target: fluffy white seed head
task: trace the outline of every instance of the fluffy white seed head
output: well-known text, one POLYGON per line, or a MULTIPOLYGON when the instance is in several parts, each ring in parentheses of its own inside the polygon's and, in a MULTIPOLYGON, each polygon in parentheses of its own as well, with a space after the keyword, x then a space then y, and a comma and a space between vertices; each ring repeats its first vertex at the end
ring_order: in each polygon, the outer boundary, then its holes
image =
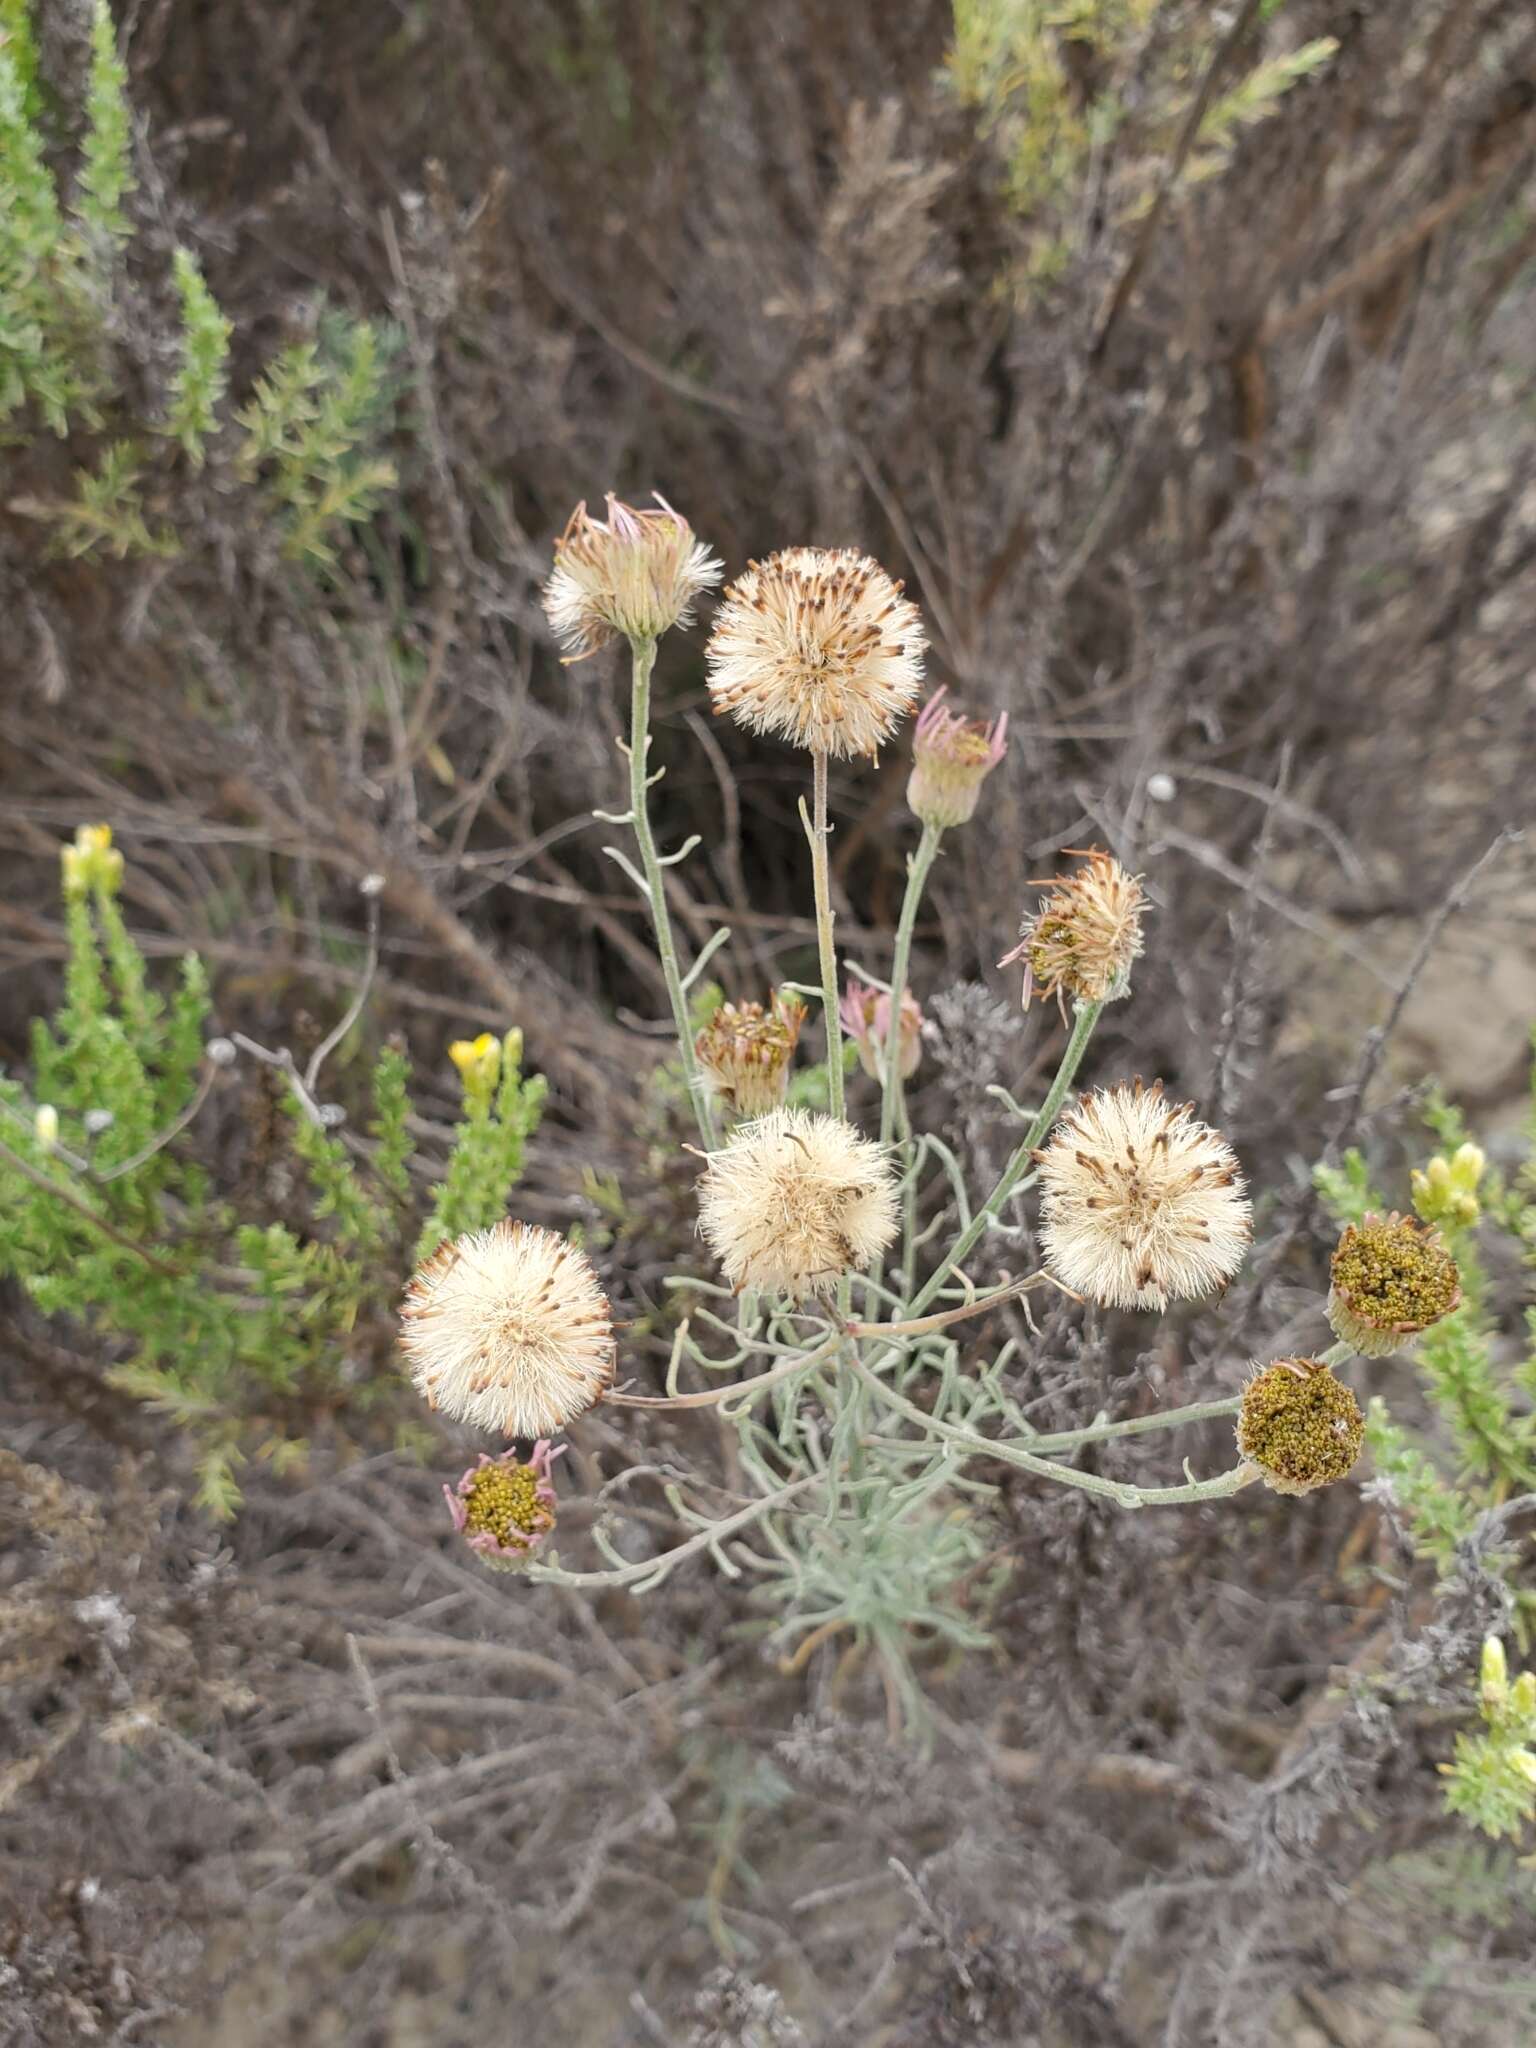
POLYGON ((784 1107, 739 1128, 723 1148, 711 1154, 700 1184, 700 1229, 736 1290, 751 1287, 796 1300, 831 1291, 843 1274, 863 1269, 892 1241, 898 1222, 896 1180, 884 1149, 854 1132, 845 1122, 797 1108, 784 1107))
POLYGON ((854 550, 791 548, 749 565, 724 593, 707 648, 708 683, 715 712, 729 713, 754 732, 778 735, 799 746, 841 757, 872 756, 918 698, 926 643, 917 609, 877 563, 854 550))
POLYGON ((1176 1298, 1198 1298, 1225 1284, 1239 1268, 1251 1237, 1251 1212, 1235 1153, 1221 1136, 1197 1120, 1191 1106, 1166 1102, 1160 1084, 1145 1090, 1139 1082, 1089 1094, 1063 1119, 1038 1161, 1043 1190, 1042 1233, 1049 1269, 1066 1285, 1103 1306, 1162 1310, 1176 1298))
POLYGON ((544 609, 569 663, 585 659, 618 638, 653 639, 677 624, 689 624, 697 596, 719 580, 722 566, 695 537, 687 521, 657 496, 655 509, 636 510, 609 496, 607 521, 590 518, 584 502, 577 507, 555 549, 555 566, 543 592, 544 609))
POLYGON ((545 1438, 591 1406, 611 1382, 615 1360, 610 1305, 585 1254, 552 1231, 504 1219, 486 1231, 470 1233, 440 1247, 411 1280, 402 1308, 402 1346, 415 1384, 430 1405, 457 1419, 510 1437, 545 1438))

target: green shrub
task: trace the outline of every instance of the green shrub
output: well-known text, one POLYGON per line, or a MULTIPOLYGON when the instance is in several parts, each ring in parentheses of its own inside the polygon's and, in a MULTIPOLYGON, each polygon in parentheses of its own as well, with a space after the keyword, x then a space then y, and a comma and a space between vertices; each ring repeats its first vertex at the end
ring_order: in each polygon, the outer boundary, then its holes
MULTIPOLYGON (((203 962, 188 954, 173 990, 155 987, 118 907, 122 862, 106 827, 85 827, 63 855, 69 951, 61 1006, 34 1026, 30 1079, 0 1079, 0 1272, 16 1275, 42 1310, 75 1316, 114 1341, 107 1380, 169 1415, 198 1440, 200 1501, 223 1516, 239 1505, 238 1467, 253 1454, 281 1468, 304 1457, 307 1430, 324 1414, 369 1410, 393 1392, 394 1306, 408 1247, 418 1228, 406 1056, 388 1044, 370 1062, 368 1141, 351 1137, 286 1055, 267 1055, 276 1098, 272 1165, 287 1189, 279 1221, 201 1140, 204 1105, 238 1058, 230 1040, 206 1038, 211 999, 203 962)), ((543 1082, 520 1074, 520 1033, 453 1049, 464 1080, 464 1111, 417 1247, 425 1253, 445 1234, 484 1227, 503 1214, 541 1110, 543 1082)))

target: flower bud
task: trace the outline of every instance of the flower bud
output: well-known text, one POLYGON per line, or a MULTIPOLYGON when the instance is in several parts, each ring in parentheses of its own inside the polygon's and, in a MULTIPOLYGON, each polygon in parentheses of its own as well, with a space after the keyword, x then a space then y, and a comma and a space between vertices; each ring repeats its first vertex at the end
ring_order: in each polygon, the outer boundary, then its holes
POLYGON ((1401 1348, 1416 1335, 1453 1311, 1462 1299, 1457 1265, 1436 1233, 1394 1213, 1384 1217, 1367 1214, 1359 1225, 1346 1225, 1332 1258, 1328 1316, 1335 1335, 1365 1356, 1385 1356, 1401 1348))
POLYGON ((1503 1705, 1509 1693, 1506 1655, 1501 1639, 1491 1635, 1484 1639, 1480 1661, 1480 1690, 1484 1709, 1495 1710, 1503 1705))
POLYGON ((34 1130, 37 1142, 44 1151, 50 1152, 56 1149, 59 1141, 60 1122, 57 1108, 50 1104, 40 1104, 35 1111, 34 1130))
POLYGON ((1258 1371, 1244 1389, 1236 1434, 1238 1449, 1272 1489, 1285 1494, 1302 1494, 1342 1480, 1357 1462, 1364 1442, 1364 1419, 1352 1393, 1320 1360, 1285 1358, 1258 1371))
POLYGON ((443 1490, 456 1530, 463 1534, 469 1547, 493 1570, 515 1570, 556 1525, 556 1496, 549 1478, 552 1460, 563 1453, 541 1438, 526 1462, 510 1449, 494 1459, 484 1454, 453 1488, 445 1484, 443 1490))
POLYGON ((786 1098, 795 1051, 807 1010, 799 998, 774 993, 768 1007, 754 1001, 742 1004, 723 1003, 696 1038, 695 1049, 698 1059, 724 1106, 739 1120, 761 1117, 782 1104, 786 1098))
POLYGON ((454 1041, 449 1048, 449 1056, 461 1076, 466 1104, 488 1104, 495 1091, 500 1073, 502 1050, 501 1042, 489 1032, 480 1034, 474 1041, 454 1041))
MULTIPOLYGON (((866 984, 850 981, 838 1009, 843 1028, 856 1045, 864 1072, 877 1082, 883 1079, 890 1028, 891 996, 866 984)), ((923 1012, 908 989, 902 995, 898 1020, 897 1063, 901 1078, 908 1081, 915 1072, 922 1057, 923 1012)))
POLYGON ((109 824, 78 826, 73 846, 61 847, 61 863, 64 894, 72 900, 80 900, 93 888, 110 897, 118 892, 125 867, 121 853, 112 846, 112 832, 109 824))
POLYGON ((969 821, 977 808, 982 784, 1006 754, 1007 713, 988 725, 970 721, 942 706, 947 689, 941 687, 921 713, 914 728, 913 763, 906 796, 911 810, 925 824, 943 830, 969 821))
POLYGON ((1476 1223, 1481 1212, 1476 1192, 1486 1164, 1485 1154, 1473 1143, 1463 1143, 1450 1158, 1437 1154, 1423 1171, 1415 1169, 1411 1177, 1415 1210, 1427 1222, 1467 1228, 1476 1223))
POLYGON ((588 658, 620 636, 633 641, 654 640, 674 625, 689 623, 697 595, 718 581, 722 566, 695 537, 688 523, 656 494, 656 509, 637 510, 608 495, 608 520, 592 520, 583 501, 576 509, 555 548, 554 570, 542 593, 545 611, 570 663, 588 658))

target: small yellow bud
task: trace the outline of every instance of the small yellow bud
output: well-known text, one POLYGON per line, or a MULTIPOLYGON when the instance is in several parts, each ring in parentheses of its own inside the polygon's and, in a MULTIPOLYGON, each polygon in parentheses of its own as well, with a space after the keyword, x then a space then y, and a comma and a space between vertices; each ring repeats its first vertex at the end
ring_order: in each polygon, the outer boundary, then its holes
POLYGON ((1459 1146, 1451 1157, 1436 1155, 1422 1171, 1415 1169, 1412 1175, 1414 1206, 1425 1221, 1468 1228, 1477 1222, 1480 1214, 1476 1191, 1486 1164, 1485 1155, 1479 1147, 1469 1142, 1459 1146))
POLYGON ((499 1074, 502 1051, 501 1044, 492 1033, 482 1033, 473 1041, 456 1041, 449 1046, 449 1056, 461 1076, 466 1098, 474 1100, 488 1100, 496 1085, 499 1074))
POLYGON ((1486 1155, 1476 1144, 1468 1142, 1459 1146, 1451 1161, 1453 1176, 1458 1185, 1469 1190, 1475 1189, 1480 1180, 1486 1164, 1486 1155))
POLYGON ((1480 1662, 1480 1688, 1484 1708, 1496 1708, 1503 1705, 1509 1692, 1506 1655, 1501 1639, 1489 1635, 1483 1643, 1480 1662))
POLYGON ((75 845, 65 845, 60 848, 63 892, 67 899, 78 901, 88 895, 91 881, 90 862, 75 845))
POLYGON ((1521 1673, 1510 1688, 1510 1704, 1513 1712, 1523 1718, 1536 1718, 1536 1672, 1528 1670, 1521 1673))
POLYGON ((1521 1775, 1531 1786, 1536 1786, 1536 1755, 1525 1749, 1515 1749, 1505 1753, 1509 1765, 1521 1775))
POLYGON ((508 1068, 521 1068, 524 1046, 523 1033, 520 1027, 514 1027, 506 1033, 502 1043, 502 1057, 504 1066, 508 1068))
POLYGON ((59 1117, 57 1109, 52 1104, 40 1104, 36 1110, 34 1120, 35 1136, 40 1146, 46 1151, 52 1151, 57 1147, 59 1136, 59 1117))
POLYGON ((74 845, 61 848, 63 886, 66 897, 79 901, 93 886, 107 896, 115 896, 120 886, 124 870, 123 855, 112 846, 112 831, 110 825, 82 825, 77 829, 74 845))

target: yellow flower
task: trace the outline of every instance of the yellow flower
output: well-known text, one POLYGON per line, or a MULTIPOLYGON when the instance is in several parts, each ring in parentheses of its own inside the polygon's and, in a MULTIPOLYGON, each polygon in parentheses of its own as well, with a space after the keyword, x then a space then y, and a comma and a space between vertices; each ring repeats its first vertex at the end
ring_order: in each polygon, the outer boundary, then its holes
POLYGON ((93 887, 108 896, 115 895, 123 876, 123 856, 112 845, 112 830, 108 824, 80 825, 77 829, 74 845, 60 848, 64 892, 68 898, 79 900, 93 887))
POLYGON ((501 1042, 491 1033, 482 1033, 473 1041, 456 1041, 449 1046, 449 1056, 461 1076, 466 1097, 475 1100, 488 1100, 498 1083, 502 1054, 501 1042))

